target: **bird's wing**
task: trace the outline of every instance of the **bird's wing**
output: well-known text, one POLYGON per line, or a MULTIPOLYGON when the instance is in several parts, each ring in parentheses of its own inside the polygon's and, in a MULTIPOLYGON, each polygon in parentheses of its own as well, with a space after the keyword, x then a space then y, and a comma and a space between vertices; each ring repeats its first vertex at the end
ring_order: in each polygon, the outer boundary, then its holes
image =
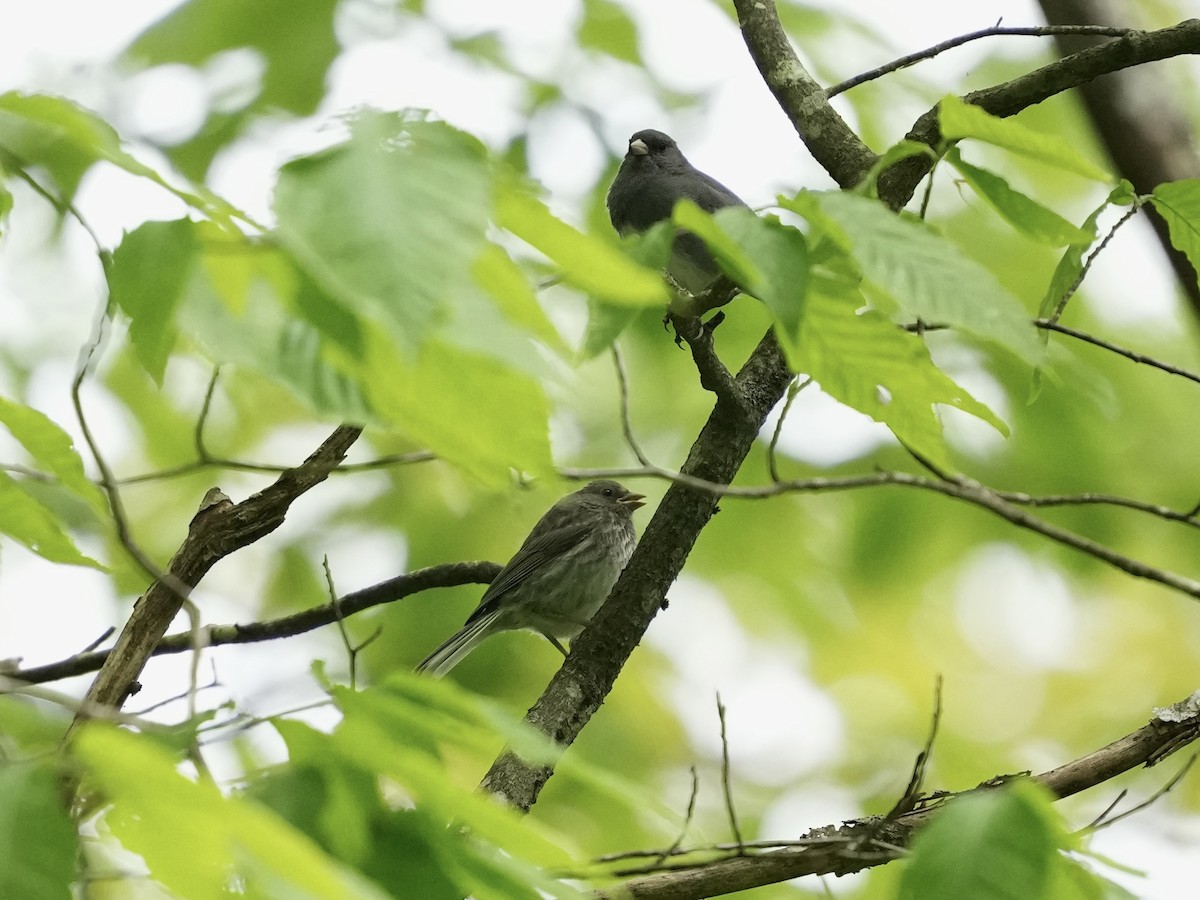
POLYGON ((734 206, 747 206, 747 204, 732 191, 709 175, 693 168, 690 172, 683 176, 685 180, 681 196, 686 196, 707 212, 711 213, 719 209, 734 206))
POLYGON ((517 553, 500 572, 485 592, 478 607, 467 619, 467 625, 494 609, 505 595, 523 583, 548 562, 560 557, 585 538, 594 523, 568 524, 560 516, 554 515, 558 510, 553 508, 535 527, 517 553))

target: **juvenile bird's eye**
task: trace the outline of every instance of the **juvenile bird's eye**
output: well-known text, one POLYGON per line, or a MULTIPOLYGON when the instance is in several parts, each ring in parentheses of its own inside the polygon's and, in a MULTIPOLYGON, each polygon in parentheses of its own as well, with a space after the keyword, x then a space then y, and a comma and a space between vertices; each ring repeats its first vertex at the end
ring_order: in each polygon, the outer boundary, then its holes
POLYGON ((610 497, 614 494, 611 488, 606 488, 602 491, 604 495, 610 497))

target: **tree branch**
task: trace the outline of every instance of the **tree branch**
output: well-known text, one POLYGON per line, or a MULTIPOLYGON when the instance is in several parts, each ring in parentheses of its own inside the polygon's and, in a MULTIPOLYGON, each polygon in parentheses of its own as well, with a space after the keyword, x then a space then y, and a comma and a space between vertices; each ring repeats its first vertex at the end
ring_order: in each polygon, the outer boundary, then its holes
MULTIPOLYGON (((968 94, 963 99, 980 107, 993 115, 1006 117, 1105 74, 1175 56, 1200 53, 1200 19, 1191 19, 1171 27, 1149 32, 1135 32, 1076 53, 1003 84, 968 94)), ((879 179, 879 195, 896 210, 907 204, 920 180, 929 172, 932 161, 925 157, 910 157, 889 168, 879 179)), ((907 135, 908 139, 936 147, 941 140, 935 108, 921 116, 907 135)))
POLYGON ((1134 29, 1091 25, 1079 25, 1062 24, 1055 26, 1017 27, 994 26, 954 37, 922 50, 906 55, 881 66, 841 82, 827 89, 827 97, 832 97, 866 83, 934 57, 942 53, 974 41, 993 36, 1039 36, 1079 35, 1093 37, 1119 37, 1129 33, 1134 29))
MULTIPOLYGON (((223 495, 213 504, 202 508, 191 521, 187 536, 166 570, 173 580, 191 589, 217 561, 279 528, 292 501, 325 479, 340 462, 363 429, 343 424, 301 465, 285 472, 271 485, 236 505, 223 495)), ((135 605, 131 615, 86 695, 85 708, 103 706, 120 709, 145 665, 183 604, 183 598, 168 584, 157 580, 135 605)), ((81 708, 68 732, 68 737, 86 716, 81 708)))
MULTIPOLYGON (((717 497, 680 483, 673 483, 650 521, 630 561, 604 606, 576 641, 564 663, 526 717, 526 721, 565 747, 571 743, 606 697, 624 663, 640 641, 687 558, 698 535, 716 511, 717 497)), ((749 51, 803 139, 813 134, 810 148, 843 186, 851 186, 862 178, 876 157, 826 102, 821 88, 802 67, 786 40, 772 3, 761 0, 736 0, 739 18, 749 51)), ((730 403, 719 399, 681 469, 683 474, 718 484, 728 484, 741 466, 770 410, 781 398, 793 376, 771 331, 767 333, 733 381, 741 403, 730 403)), ((483 787, 521 810, 530 809, 553 769, 528 764, 507 752, 497 759, 483 780, 483 787)))
MULTIPOLYGON (((747 856, 732 844, 729 851, 739 855, 704 863, 676 862, 669 870, 592 892, 594 900, 637 898, 644 900, 700 900, 813 874, 841 875, 884 864, 902 855, 915 833, 945 806, 963 794, 938 796, 897 817, 868 817, 813 829, 797 841, 782 841, 773 849, 747 856)), ((1149 724, 1092 753, 1044 773, 1032 777, 1061 799, 1091 788, 1139 766, 1152 766, 1200 736, 1196 695, 1174 706, 1158 711, 1149 724)), ((997 776, 966 793, 993 790, 1010 780, 1011 776, 997 776)))
MULTIPOLYGON (((341 618, 427 590, 470 584, 489 584, 501 567, 496 563, 485 561, 467 561, 423 568, 341 597, 336 604, 326 604, 272 620, 239 624, 210 625, 200 628, 200 640, 203 647, 260 642, 291 637, 337 622, 341 618)), ((99 670, 113 650, 94 651, 89 650, 52 663, 2 673, 14 679, 33 684, 50 682, 99 670)), ((174 654, 192 649, 192 631, 162 637, 151 652, 151 656, 174 654)))

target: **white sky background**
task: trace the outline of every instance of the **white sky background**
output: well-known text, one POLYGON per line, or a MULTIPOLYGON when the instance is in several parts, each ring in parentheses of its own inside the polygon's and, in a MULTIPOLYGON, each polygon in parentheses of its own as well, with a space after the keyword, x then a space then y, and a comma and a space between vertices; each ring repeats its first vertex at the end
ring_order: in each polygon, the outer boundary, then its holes
MULTIPOLYGON (((657 0, 636 4, 645 57, 668 86, 710 94, 706 111, 673 118, 621 77, 579 83, 574 91, 603 99, 609 148, 619 154, 631 132, 652 126, 673 134, 693 163, 727 184, 752 205, 766 205, 781 188, 830 187, 829 179, 808 156, 755 70, 732 23, 706 0, 657 0)), ((361 41, 332 70, 329 98, 317 117, 221 157, 213 172, 212 187, 254 214, 266 219, 272 173, 285 158, 325 141, 320 122, 350 106, 425 107, 489 141, 500 142, 524 126, 514 109, 515 95, 500 76, 480 77, 447 54, 434 33, 408 28, 396 39, 361 41)), ((27 219, 8 233, 0 253, 0 349, 35 346, 43 361, 34 372, 30 400, 67 428, 73 421, 67 390, 77 351, 88 335, 101 290, 92 247, 71 235, 66 257, 39 255, 40 236, 27 219)), ((110 60, 140 29, 174 5, 150 0, 98 3, 93 0, 7 1, 0 31, 0 88, 62 93, 107 115, 110 86, 87 73, 110 60)), ((108 594, 107 582, 84 570, 50 566, 6 542, 0 561, 0 659, 23 654, 31 664, 68 656, 97 636, 114 615, 107 604, 79 602, 108 594)), ((893 42, 897 56, 1003 20, 1008 26, 1042 23, 1032 0, 983 0, 979 2, 860 0, 831 6, 854 10, 893 42)), ((1174 328, 1175 287, 1147 228, 1127 228, 1089 280, 1092 302, 1114 320, 1174 328), (1136 314, 1127 298, 1136 284, 1136 314)), ((554 59, 578 15, 574 4, 551 0, 430 0, 432 14, 463 33, 496 27, 512 38, 526 66, 554 59)), ((813 767, 836 754, 845 737, 827 699, 769 653, 757 652, 758 668, 736 688, 738 729, 769 737, 745 759, 747 773, 761 768, 755 754, 798 745, 799 735, 783 734, 761 687, 764 677, 784 686, 833 735, 797 767, 813 767)), ((313 697, 312 686, 290 681, 314 656, 335 659, 342 653, 332 629, 274 645, 270 654, 216 652, 224 685, 253 685, 239 701, 264 713, 313 697)), ((1182 841, 1196 835, 1196 825, 1151 811, 1104 834, 1095 848, 1151 871, 1151 880, 1128 882, 1140 897, 1178 898, 1188 855, 1182 841)), ((531 142, 532 166, 566 216, 603 159, 583 123, 565 115, 538 125, 531 142)), ((86 181, 77 203, 107 244, 146 218, 169 218, 182 212, 162 192, 115 172, 98 173, 86 181)), ((810 391, 802 395, 806 432, 823 435, 823 448, 793 435, 785 450, 815 462, 828 462, 830 434, 842 435, 834 456, 858 455, 879 439, 878 426, 810 391)), ((180 72, 136 82, 129 127, 169 134, 195 125, 188 99, 203 89, 193 76, 180 72)), ((385 579, 403 568, 405 549, 349 532, 322 536, 336 571, 356 572, 362 584, 338 586, 344 591, 385 579)), ((207 622, 244 620, 235 598, 255 589, 246 570, 219 566, 202 585, 207 622)), ((1030 38, 981 41, 921 65, 923 74, 953 83, 985 54, 1014 40, 1013 54, 1024 54, 1030 38)), ((176 691, 187 681, 183 656, 154 661, 133 709, 176 691)), ((801 802, 794 796, 770 818, 778 827, 803 828, 860 811, 801 802)), ((305 498, 289 516, 289 528, 317 531, 330 506, 350 501, 331 486, 320 498, 305 498)), ((95 396, 91 410, 104 444, 116 458, 129 432, 118 409, 95 396)), ((284 459, 324 438, 324 429, 283 436, 261 456, 284 459)), ((689 679, 723 677, 727 700, 740 663, 717 672, 681 657, 674 662, 689 679)), ((672 630, 688 627, 679 617, 668 617, 650 633, 658 650, 671 657, 672 630)), ((714 734, 697 716, 710 715, 711 690, 699 689, 706 710, 682 713, 698 743, 714 734)), ((889 60, 882 50, 874 58, 847 59, 844 78, 889 60)), ((928 104, 915 97, 911 109, 896 109, 897 136, 928 104)), ((696 604, 708 603, 719 617, 724 601, 696 587, 696 604)), ((235 497, 243 481, 222 473, 220 484, 235 497)), ((355 479, 359 502, 371 483, 355 479)), ((833 891, 851 886, 845 879, 829 882, 833 891)))

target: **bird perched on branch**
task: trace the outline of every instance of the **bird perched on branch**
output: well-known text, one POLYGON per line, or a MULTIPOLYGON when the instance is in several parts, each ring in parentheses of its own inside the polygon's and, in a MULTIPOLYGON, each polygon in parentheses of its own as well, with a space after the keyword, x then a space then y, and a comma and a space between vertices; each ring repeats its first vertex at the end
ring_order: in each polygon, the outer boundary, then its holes
POLYGON ((502 631, 524 629, 539 632, 566 656, 561 640, 574 640, 604 602, 632 554, 637 540, 631 514, 643 505, 644 495, 631 492, 615 481, 598 480, 558 500, 536 524, 516 554, 494 579, 464 626, 417 665, 417 670, 442 676, 490 635, 502 631))
MULTIPOLYGON (((627 152, 608 192, 606 201, 612 224, 620 235, 645 232, 658 222, 670 219, 676 202, 682 199, 691 200, 708 213, 732 206, 747 207, 745 203, 727 187, 691 165, 671 137, 659 131, 649 129, 637 132, 630 138, 627 152)), ((712 306, 731 300, 736 289, 722 274, 712 255, 699 237, 683 229, 675 238, 666 271, 671 280, 695 298, 715 288, 723 288, 724 300, 714 296, 712 306)))

